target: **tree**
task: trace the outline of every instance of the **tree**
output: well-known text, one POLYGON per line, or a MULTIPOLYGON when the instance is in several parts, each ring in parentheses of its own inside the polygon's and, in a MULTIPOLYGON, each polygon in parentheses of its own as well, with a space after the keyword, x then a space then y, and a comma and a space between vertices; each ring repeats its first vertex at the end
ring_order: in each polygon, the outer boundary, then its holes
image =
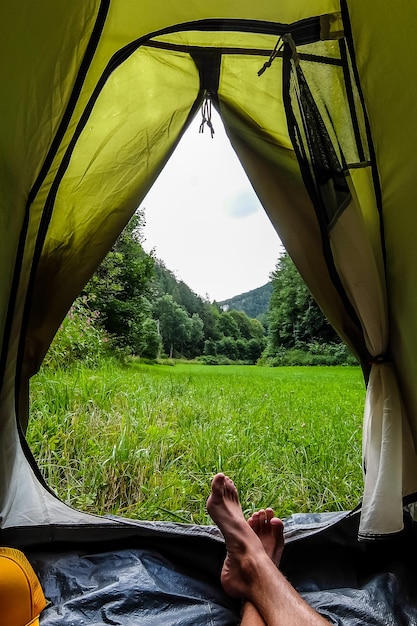
POLYGON ((258 319, 250 318, 247 314, 242 311, 232 309, 227 312, 235 320, 240 332, 240 336, 245 339, 249 340, 253 338, 260 339, 265 336, 265 331, 263 325, 258 319))
POLYGON ((210 304, 209 302, 203 301, 203 307, 200 316, 203 322, 204 326, 204 339, 210 340, 214 340, 220 339, 221 335, 218 326, 218 320, 220 316, 220 311, 218 305, 214 303, 210 304))
POLYGON ((203 354, 207 356, 211 355, 215 356, 217 354, 217 350, 216 341, 212 339, 207 339, 204 343, 204 347, 203 354))
POLYGON ((221 335, 217 327, 217 323, 220 312, 219 307, 215 303, 211 304, 208 300, 204 300, 191 290, 183 281, 179 280, 175 277, 174 273, 167 269, 161 260, 155 261, 155 278, 153 282, 153 289, 156 299, 167 294, 171 295, 174 301, 186 311, 191 318, 196 313, 202 322, 203 326, 203 336, 200 341, 196 336, 193 340, 193 346, 189 345, 193 356, 195 356, 203 351, 204 341, 208 339, 219 339, 221 335), (200 348, 198 353, 196 349, 196 344, 200 348))
POLYGON ((300 347, 314 341, 325 343, 340 341, 336 333, 324 316, 308 290, 304 282, 288 254, 284 253, 279 259, 275 270, 272 275, 273 290, 270 303, 269 318, 268 352, 274 354, 279 347, 289 348, 300 347))
POLYGON ((203 342, 204 336, 204 324, 202 320, 197 313, 194 313, 191 318, 191 329, 190 336, 187 347, 187 356, 192 358, 201 354, 204 346, 203 342))
POLYGON ((151 281, 153 276, 154 260, 152 256, 145 253, 141 245, 144 220, 143 214, 139 210, 132 218, 115 243, 113 247, 86 286, 84 292, 93 303, 95 308, 100 314, 100 320, 107 332, 111 334, 116 345, 134 354, 140 354, 142 350, 146 348, 146 337, 150 337, 145 322, 151 315, 151 306, 149 300, 151 293, 151 281))
POLYGON ((241 336, 240 332, 239 327, 234 317, 231 312, 224 312, 219 315, 217 322, 217 327, 221 335, 225 337, 230 337, 237 340, 241 336))
POLYGON ((159 323, 159 329, 164 350, 172 359, 174 350, 182 354, 186 342, 190 340, 192 329, 192 321, 188 316, 186 311, 176 303, 171 295, 167 294, 157 299, 154 304, 154 317, 159 323))
POLYGON ((247 359, 247 355, 248 341, 245 339, 237 339, 235 343, 236 350, 237 354, 237 358, 242 361, 244 361, 247 359))
POLYGON ((222 355, 226 357, 231 360, 236 360, 238 355, 237 353, 236 342, 231 336, 226 336, 216 342, 216 350, 217 354, 222 355))
POLYGON ((159 356, 162 347, 162 343, 158 328, 157 321, 149 317, 144 320, 142 328, 142 343, 140 347, 140 356, 149 359, 155 359, 159 356))
POLYGON ((265 340, 253 338, 248 341, 247 350, 247 359, 253 363, 255 363, 260 358, 265 347, 265 340))

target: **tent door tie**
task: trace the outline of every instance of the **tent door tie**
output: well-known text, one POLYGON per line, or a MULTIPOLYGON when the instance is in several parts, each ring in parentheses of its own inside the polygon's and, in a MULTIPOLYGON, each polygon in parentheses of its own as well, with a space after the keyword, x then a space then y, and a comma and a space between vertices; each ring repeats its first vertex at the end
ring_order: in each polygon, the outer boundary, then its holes
POLYGON ((204 95, 204 99, 201 107, 202 119, 199 129, 199 133, 203 133, 205 125, 210 129, 211 137, 214 138, 214 128, 211 120, 212 106, 211 95, 210 91, 206 90, 204 95))
POLYGON ((380 354, 375 356, 369 361, 369 365, 378 364, 378 365, 381 364, 387 363, 388 361, 387 355, 383 354, 380 354))
POLYGON ((271 68, 272 63, 277 56, 278 56, 284 45, 284 42, 282 37, 280 36, 274 48, 271 53, 269 58, 258 72, 258 76, 261 76, 270 66, 271 68))
POLYGON ((282 39, 284 44, 287 44, 291 50, 292 55, 292 59, 295 66, 298 66, 299 62, 299 54, 292 36, 290 33, 286 33, 288 34, 283 35, 282 39))

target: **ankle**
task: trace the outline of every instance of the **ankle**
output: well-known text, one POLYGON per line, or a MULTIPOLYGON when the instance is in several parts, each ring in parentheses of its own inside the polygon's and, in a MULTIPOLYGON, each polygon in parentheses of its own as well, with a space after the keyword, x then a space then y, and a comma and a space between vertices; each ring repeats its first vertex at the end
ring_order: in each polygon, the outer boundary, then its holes
POLYGON ((273 563, 264 552, 248 551, 240 557, 240 565, 242 578, 245 582, 248 590, 245 595, 250 601, 253 596, 253 591, 258 589, 264 576, 265 568, 267 568, 273 563))

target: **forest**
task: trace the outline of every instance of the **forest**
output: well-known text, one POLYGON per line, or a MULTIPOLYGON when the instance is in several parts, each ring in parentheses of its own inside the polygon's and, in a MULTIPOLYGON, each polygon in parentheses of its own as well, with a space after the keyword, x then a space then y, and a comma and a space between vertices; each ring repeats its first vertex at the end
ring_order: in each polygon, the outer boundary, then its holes
POLYGON ((337 336, 312 297, 287 253, 280 257, 267 285, 220 303, 207 301, 195 293, 151 253, 146 253, 143 248, 144 214, 137 211, 71 308, 47 354, 46 363, 57 365, 82 360, 92 365, 103 355, 110 353, 122 359, 135 357, 150 361, 161 359, 186 359, 214 365, 232 363, 270 365, 319 365, 356 364, 356 360, 337 336))

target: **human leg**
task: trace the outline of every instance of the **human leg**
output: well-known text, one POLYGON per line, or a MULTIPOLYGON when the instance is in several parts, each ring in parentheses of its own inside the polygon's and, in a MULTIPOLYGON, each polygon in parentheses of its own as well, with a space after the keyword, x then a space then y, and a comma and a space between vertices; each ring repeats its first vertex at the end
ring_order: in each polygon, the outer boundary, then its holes
MULTIPOLYGON (((224 590, 233 597, 248 599, 256 608, 267 626, 281 626, 291 624, 317 626, 328 625, 328 622, 312 609, 301 597, 277 568, 265 550, 261 540, 244 518, 236 489, 231 479, 222 474, 217 474, 213 479, 211 493, 207 502, 207 510, 225 538, 227 554, 222 570, 221 579, 224 590)), ((258 621, 246 622, 247 625, 260 626, 259 618, 255 617, 258 621)))
MULTIPOLYGON (((247 521, 249 525, 259 538, 265 551, 277 568, 280 562, 284 546, 283 527, 282 521, 278 518, 274 517, 274 511, 270 508, 262 509, 254 513, 247 521)), ((246 599, 242 607, 242 617, 240 626, 266 626, 265 622, 254 604, 246 599)))
POLYGON ((240 626, 267 626, 264 620, 256 607, 253 603, 249 601, 245 601, 242 606, 240 626))

